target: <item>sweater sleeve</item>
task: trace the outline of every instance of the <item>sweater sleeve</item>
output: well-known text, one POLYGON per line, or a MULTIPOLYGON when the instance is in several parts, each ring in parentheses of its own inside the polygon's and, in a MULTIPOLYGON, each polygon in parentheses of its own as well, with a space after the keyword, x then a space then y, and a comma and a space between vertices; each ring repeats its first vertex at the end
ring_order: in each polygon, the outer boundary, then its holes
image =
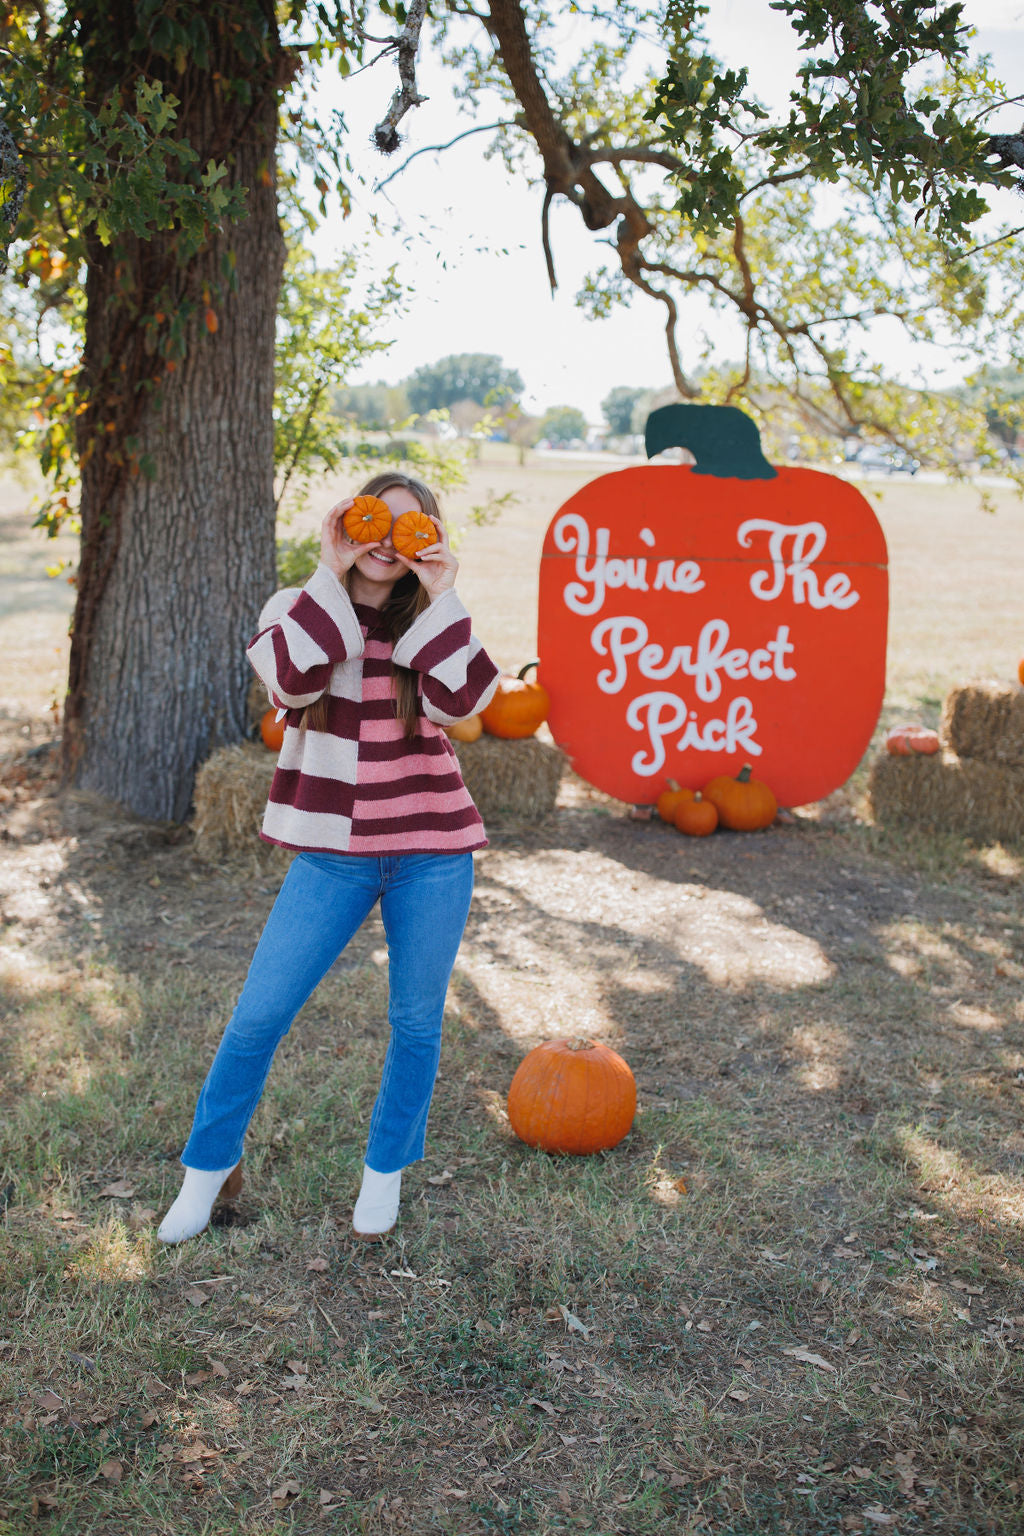
POLYGON ((454 590, 449 590, 425 609, 395 644, 393 654, 395 663, 421 674, 421 687, 424 711, 428 719, 442 726, 464 719, 485 707, 495 692, 499 681, 498 669, 472 632, 470 617, 454 590))
POLYGON ((260 614, 258 631, 247 647, 247 656, 278 708, 302 708, 316 700, 326 690, 334 665, 361 655, 364 645, 362 631, 345 588, 325 565, 320 564, 304 587, 283 589, 270 598, 260 614))

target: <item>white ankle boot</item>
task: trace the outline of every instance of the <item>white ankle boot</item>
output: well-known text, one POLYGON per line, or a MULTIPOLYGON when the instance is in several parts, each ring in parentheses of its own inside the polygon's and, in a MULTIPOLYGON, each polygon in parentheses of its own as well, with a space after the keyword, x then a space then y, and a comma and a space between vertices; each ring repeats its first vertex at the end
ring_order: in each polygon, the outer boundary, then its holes
POLYGON ((356 1236, 371 1239, 381 1237, 393 1228, 397 1219, 400 1199, 402 1170, 387 1174, 378 1173, 364 1164, 361 1188, 353 1213, 353 1230, 356 1236))
POLYGON ((200 1233, 208 1225, 213 1205, 222 1192, 227 1199, 237 1195, 241 1187, 240 1162, 227 1169, 216 1171, 199 1170, 186 1167, 181 1191, 164 1218, 156 1234, 160 1241, 167 1244, 177 1244, 200 1233))

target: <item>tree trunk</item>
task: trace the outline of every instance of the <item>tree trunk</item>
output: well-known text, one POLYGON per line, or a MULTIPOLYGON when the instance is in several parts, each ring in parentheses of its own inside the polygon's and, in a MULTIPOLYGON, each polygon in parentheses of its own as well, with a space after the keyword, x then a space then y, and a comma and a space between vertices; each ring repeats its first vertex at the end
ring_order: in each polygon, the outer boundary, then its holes
MULTIPOLYGON (((214 748, 245 736, 248 669, 243 650, 275 581, 273 446, 274 327, 284 253, 273 181, 280 51, 275 32, 263 74, 232 56, 230 36, 203 71, 190 66, 165 82, 180 100, 180 133, 198 150, 201 169, 211 158, 229 163, 229 181, 248 188, 247 217, 215 234, 199 255, 182 264, 173 232, 149 239, 123 238, 110 247, 91 241, 82 383, 86 407, 79 419, 82 543, 65 715, 64 780, 109 797, 142 816, 180 821, 189 811, 196 768, 214 748), (187 325, 185 357, 168 360, 153 351, 153 338, 183 306, 196 306, 187 325), (244 105, 217 84, 241 76, 252 82, 252 99, 244 105), (156 468, 150 477, 138 465, 148 454, 156 468)), ((117 73, 125 81, 142 68, 122 54, 117 73)), ((97 99, 110 78, 93 83, 97 99)))

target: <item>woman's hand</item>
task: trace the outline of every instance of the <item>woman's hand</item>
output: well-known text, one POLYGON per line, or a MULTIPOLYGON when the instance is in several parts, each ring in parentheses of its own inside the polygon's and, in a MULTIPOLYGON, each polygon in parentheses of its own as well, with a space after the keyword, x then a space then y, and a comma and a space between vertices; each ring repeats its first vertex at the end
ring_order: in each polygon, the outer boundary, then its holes
POLYGON ((458 566, 458 562, 450 547, 447 531, 439 519, 431 517, 431 521, 438 533, 439 542, 421 551, 413 561, 395 553, 400 562, 414 572, 432 602, 454 587, 458 566))
POLYGON ((344 499, 331 508, 322 521, 320 561, 340 579, 361 554, 379 547, 380 541, 362 543, 351 540, 345 532, 342 519, 344 515, 354 504, 354 497, 344 499))

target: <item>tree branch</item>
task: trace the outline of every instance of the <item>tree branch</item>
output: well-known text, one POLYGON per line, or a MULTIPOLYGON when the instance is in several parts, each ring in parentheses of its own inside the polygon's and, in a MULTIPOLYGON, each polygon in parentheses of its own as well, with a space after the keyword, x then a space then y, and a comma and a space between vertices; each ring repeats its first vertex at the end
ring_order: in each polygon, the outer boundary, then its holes
POLYGON ((397 129, 407 112, 427 99, 419 94, 417 90, 415 68, 421 30, 426 8, 426 0, 410 0, 405 26, 393 45, 397 51, 400 83, 399 88, 394 94, 385 117, 376 125, 372 137, 377 148, 384 154, 395 153, 401 142, 397 129))
POLYGON ((428 145, 416 150, 406 158, 404 162, 385 178, 375 183, 373 190, 380 191, 391 181, 401 174, 418 156, 428 153, 439 153, 444 151, 472 135, 517 126, 513 120, 509 122, 498 122, 468 129, 443 144, 428 145))

